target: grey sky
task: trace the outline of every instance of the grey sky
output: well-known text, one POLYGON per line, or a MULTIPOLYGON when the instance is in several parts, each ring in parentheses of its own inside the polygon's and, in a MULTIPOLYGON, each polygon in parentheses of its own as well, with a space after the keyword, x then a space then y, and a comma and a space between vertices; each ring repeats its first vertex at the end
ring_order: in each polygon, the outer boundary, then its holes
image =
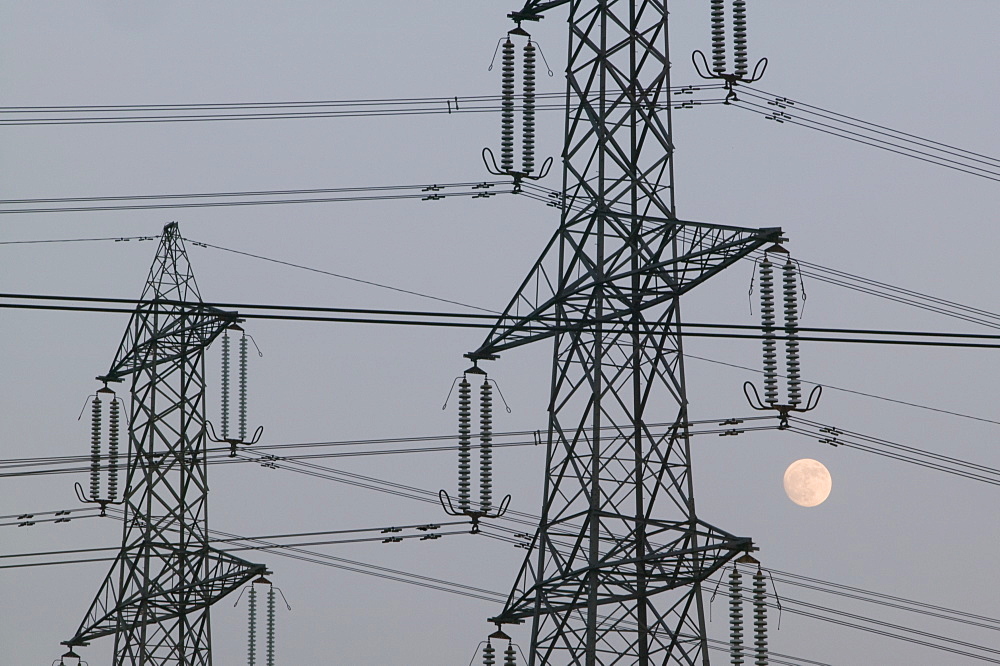
MULTIPOLYGON (((475 1, 332 3, 30 3, 0 0, 0 106, 143 104, 490 95, 499 92, 498 73, 485 71, 514 3, 475 1)), ((995 285, 997 183, 722 107, 675 112, 677 213, 684 218, 751 227, 782 226, 795 257, 994 311, 1000 310, 995 285)), ((754 537, 765 566, 997 617, 997 489, 782 432, 695 438, 695 492, 701 517, 731 532, 754 537), (832 471, 831 499, 813 510, 793 506, 782 493, 781 476, 788 462, 815 457, 832 471)), ((499 118, 489 114, 132 125, 1 127, 0 188, 2 199, 388 185, 486 180, 478 151, 499 141, 499 118)), ((525 198, 495 198, 2 216, 0 240, 149 235, 176 219, 185 237, 492 308, 502 308, 559 221, 557 211, 525 198)), ((751 58, 769 57, 765 90, 988 155, 1000 155, 994 119, 1000 96, 995 64, 1000 5, 985 0, 827 3, 760 0, 749 7, 751 58)), ((439 409, 479 332, 260 321, 248 327, 265 354, 252 363, 250 425, 264 424, 266 444, 453 433, 456 414, 439 409)), ((279 663, 468 664, 500 606, 261 553, 295 610, 278 614, 279 663)), ((0 337, 5 353, 0 458, 86 454, 88 431, 75 416, 115 353, 127 316, 4 311, 0 337)), ((212 467, 212 528, 247 535, 444 521, 440 508, 250 464, 212 467)), ((994 351, 875 347, 818 343, 803 346, 805 378, 994 419, 999 364, 994 351)), ((0 571, 0 665, 49 664, 79 623, 108 565, 96 564, 0 571)), ((156 246, 153 242, 0 246, 3 292, 138 297, 156 246)), ((441 310, 428 301, 199 247, 188 249, 205 300, 441 310)), ((828 391, 814 420, 999 467, 996 427, 828 391)), ((506 593, 524 551, 464 534, 435 541, 329 546, 328 553, 506 593)), ((785 614, 772 634, 773 650, 833 664, 961 664, 965 659, 785 614)), ((804 325, 973 331, 959 323, 807 280, 804 325)), ((550 346, 508 352, 490 368, 514 411, 496 416, 497 431, 543 428, 550 346)), ((116 545, 121 525, 109 519, 0 529, 0 553, 116 545)), ((455 486, 453 453, 332 459, 329 466, 432 490, 455 486)), ((693 419, 748 416, 740 385, 756 375, 690 359, 687 366, 693 419)), ((749 324, 749 262, 716 277, 684 302, 685 320, 749 324)), ((0 515, 77 507, 69 475, 0 480, 0 515)), ((498 451, 496 484, 519 511, 538 513, 543 453, 532 447, 498 451)), ((696 83, 689 52, 709 46, 707 2, 672 4, 673 84, 696 83)), ((213 611, 215 662, 224 666, 245 658, 245 607, 233 599, 213 611)), ((531 28, 557 75, 539 80, 540 92, 559 92, 566 40, 564 9, 531 28)), ((689 353, 759 368, 757 343, 691 341, 689 353)), ((931 624, 866 608, 878 618, 995 647, 996 633, 931 624)), ((561 115, 546 113, 539 124, 539 154, 559 155, 561 115)), ((715 639, 726 635, 724 604, 716 599, 710 631, 715 639)), ((91 666, 108 662, 110 640, 86 648, 91 666)), ((216 408, 216 349, 210 355, 210 416, 216 408)), ((520 626, 511 635, 524 647, 528 630, 520 626)), ((559 187, 558 169, 544 184, 559 187)))

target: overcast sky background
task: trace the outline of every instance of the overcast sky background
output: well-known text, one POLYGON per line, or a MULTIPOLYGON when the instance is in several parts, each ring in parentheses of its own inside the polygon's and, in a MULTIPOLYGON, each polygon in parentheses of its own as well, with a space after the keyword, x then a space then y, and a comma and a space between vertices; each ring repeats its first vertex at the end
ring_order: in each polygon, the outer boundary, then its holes
MULTIPOLYGON (((498 72, 486 70, 514 4, 490 0, 411 2, 30 3, 0 0, 0 106, 154 104, 489 95, 499 92, 498 72)), ((681 218, 752 227, 781 226, 797 258, 998 312, 996 183, 724 107, 701 107, 674 114, 678 214, 681 218)), ((695 493, 700 517, 730 532, 754 538, 765 566, 995 617, 1000 615, 996 566, 998 488, 780 432, 694 438, 695 493), (787 501, 780 484, 785 466, 801 456, 820 459, 833 473, 834 491, 825 505, 805 510, 787 501)), ((499 142, 499 118, 491 113, 438 116, 79 126, 0 127, 0 199, 392 185, 487 180, 478 152, 499 142)), ((504 306, 558 223, 558 211, 522 197, 1 216, 0 241, 154 235, 173 219, 187 238, 496 309, 504 306)), ((750 56, 770 58, 765 90, 988 155, 1000 155, 996 34, 1000 3, 984 0, 794 2, 759 0, 749 6, 750 56)), ((440 406, 480 332, 320 323, 250 322, 265 357, 251 359, 250 425, 265 425, 263 444, 453 434, 456 414, 440 406)), ((294 609, 278 616, 278 664, 469 664, 498 605, 260 553, 294 609)), ((127 315, 4 311, 0 332, 6 378, 0 385, 0 458, 87 454, 90 426, 75 417, 116 353, 127 315)), ((247 535, 438 522, 448 519, 433 506, 252 464, 211 467, 211 528, 247 535)), ((997 352, 812 343, 802 351, 805 379, 996 419, 997 352)), ((0 570, 0 665, 50 665, 78 625, 109 565, 97 564, 0 570)), ((156 248, 155 242, 0 245, 2 292, 138 297, 156 248)), ((440 310, 441 304, 201 247, 187 248, 204 298, 215 301, 440 310)), ((815 420, 995 467, 1000 466, 996 426, 829 391, 815 420)), ((325 553, 503 592, 513 583, 524 552, 497 541, 462 534, 438 540, 328 546, 325 553)), ((967 659, 786 614, 770 639, 775 651, 833 664, 965 664, 967 659)), ((984 332, 950 320, 807 280, 803 325, 984 332)), ((550 344, 511 351, 489 367, 514 411, 496 416, 496 431, 543 428, 549 382, 550 344)), ((453 452, 333 459, 332 467, 432 490, 455 487, 453 452)), ((97 519, 24 528, 0 527, 0 553, 116 545, 121 524, 97 519)), ((749 416, 740 385, 755 374, 691 360, 687 366, 692 419, 749 416)), ((752 267, 743 261, 685 298, 684 320, 754 324, 747 299, 752 267)), ((0 480, 0 515, 77 508, 70 476, 0 480)), ((513 509, 538 513, 543 461, 541 447, 498 450, 495 489, 513 494, 513 509)), ((696 84, 689 52, 710 47, 707 2, 674 2, 672 12, 673 84, 696 84)), ((245 606, 231 598, 213 609, 215 664, 245 661, 245 606)), ((566 43, 566 8, 529 27, 557 75, 539 81, 540 92, 561 92, 566 43)), ((759 368, 758 343, 691 340, 688 353, 759 368)), ((998 633, 931 623, 865 607, 875 617, 995 647, 998 633)), ((539 122, 539 154, 559 155, 562 116, 550 111, 539 122)), ((217 418, 217 348, 210 351, 209 417, 217 418)), ((109 663, 111 638, 85 649, 90 666, 109 663)), ((712 637, 727 635, 724 598, 713 604, 712 637)), ((526 648, 529 631, 520 626, 509 633, 526 648)), ((544 183, 559 188, 558 168, 544 183)))

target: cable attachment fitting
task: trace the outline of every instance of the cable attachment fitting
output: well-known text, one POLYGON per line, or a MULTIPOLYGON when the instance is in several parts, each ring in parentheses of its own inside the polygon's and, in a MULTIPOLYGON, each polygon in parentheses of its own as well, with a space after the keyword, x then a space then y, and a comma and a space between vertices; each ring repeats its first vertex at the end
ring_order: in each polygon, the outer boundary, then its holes
POLYGON ((458 436, 458 486, 457 509, 448 493, 443 489, 438 493, 442 508, 451 516, 468 516, 472 521, 472 533, 479 533, 479 521, 484 518, 497 518, 505 514, 511 498, 507 494, 498 507, 493 504, 493 391, 495 387, 508 412, 511 411, 494 380, 489 379, 485 371, 478 367, 478 360, 474 360, 472 366, 454 380, 443 407, 445 409, 457 382, 458 390, 459 429, 458 436), (472 502, 472 433, 471 429, 472 409, 472 386, 469 375, 482 377, 482 383, 479 388, 480 440, 480 498, 478 503, 472 502))
POLYGON ((727 71, 727 59, 725 13, 725 0, 711 0, 710 10, 711 14, 712 63, 710 67, 706 55, 700 50, 695 50, 692 54, 692 61, 697 74, 704 79, 723 81, 727 92, 726 103, 738 100, 735 90, 736 83, 750 84, 763 78, 768 62, 766 58, 760 59, 756 64, 751 75, 748 68, 746 0, 732 0, 733 72, 727 71))
MULTIPOLYGON (((79 502, 97 504, 100 508, 100 516, 106 516, 106 510, 109 505, 123 504, 118 499, 118 480, 121 413, 125 403, 108 386, 106 381, 102 380, 104 386, 88 398, 91 408, 90 486, 89 495, 78 481, 73 486, 79 502), (107 427, 107 456, 101 455, 104 442, 103 430, 107 427), (106 470, 107 478, 106 492, 102 492, 101 472, 106 470), (109 415, 104 417, 105 409, 109 415), (106 464, 102 463, 106 457, 106 464)), ((81 421, 86 404, 77 419, 81 421)))
MULTIPOLYGON (((554 159, 549 157, 543 163, 539 172, 535 173, 536 65, 536 52, 544 58, 536 44, 518 22, 517 27, 511 30, 498 43, 497 52, 501 52, 501 141, 499 166, 492 150, 488 147, 483 149, 482 155, 487 171, 494 175, 513 177, 513 193, 520 193, 523 179, 536 180, 546 177, 551 168, 554 159), (526 38, 522 56, 522 88, 520 113, 522 126, 521 139, 521 169, 515 169, 514 151, 515 147, 515 101, 516 57, 513 36, 526 38)), ((553 76, 550 68, 549 75, 553 76)))
POLYGON ((52 662, 52 666, 88 666, 88 662, 82 660, 80 656, 74 652, 72 648, 59 658, 52 662))
MULTIPOLYGON (((799 288, 802 283, 801 276, 797 263, 793 261, 784 247, 776 244, 764 251, 764 256, 757 265, 759 276, 763 357, 764 395, 763 401, 756 387, 749 381, 744 383, 744 393, 751 407, 759 411, 775 410, 779 416, 779 429, 787 429, 789 413, 810 411, 817 406, 822 393, 822 387, 817 385, 809 394, 803 407, 800 367, 798 331, 799 327, 799 288), (782 268, 782 297, 784 326, 780 328, 776 326, 775 264, 771 262, 769 254, 785 254, 786 260, 782 268), (786 360, 785 373, 787 400, 784 404, 779 402, 778 347, 779 341, 784 343, 786 360), (779 330, 786 334, 780 339, 776 335, 779 330)), ((802 298, 804 303, 805 297, 803 289, 802 298)))
POLYGON ((209 430, 209 438, 212 442, 229 444, 230 448, 230 457, 235 457, 238 445, 249 446, 258 443, 263 432, 263 425, 257 428, 250 439, 247 439, 248 340, 253 343, 259 357, 264 356, 255 340, 245 332, 238 322, 234 322, 225 329, 221 341, 221 385, 220 428, 218 434, 211 420, 207 422, 209 430), (231 348, 230 331, 239 332, 241 336, 238 345, 238 376, 237 420, 238 430, 236 436, 230 436, 231 407, 230 402, 231 348))
POLYGON ((503 662, 502 666, 517 666, 517 653, 521 650, 512 641, 512 640, 501 628, 501 622, 496 622, 497 631, 489 635, 486 641, 480 643, 482 650, 482 662, 483 666, 496 666, 497 662, 497 647, 494 646, 494 641, 501 642, 506 640, 507 644, 503 654, 503 662))

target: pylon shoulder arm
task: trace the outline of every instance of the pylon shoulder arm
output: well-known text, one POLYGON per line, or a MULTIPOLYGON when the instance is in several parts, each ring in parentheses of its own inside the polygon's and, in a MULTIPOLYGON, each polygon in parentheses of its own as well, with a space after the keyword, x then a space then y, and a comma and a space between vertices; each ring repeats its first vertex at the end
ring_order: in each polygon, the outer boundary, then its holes
MULTIPOLYGON (((588 239, 580 237, 579 229, 564 225, 558 230, 481 346, 469 354, 469 358, 485 358, 528 343, 550 338, 556 334, 617 323, 635 314, 636 308, 632 286, 633 278, 639 276, 644 292, 640 310, 660 305, 688 291, 755 250, 782 237, 781 228, 756 229, 659 218, 642 217, 640 239, 614 238, 604 274, 597 274, 584 255, 588 239), (573 236, 573 246, 580 248, 578 256, 564 257, 561 272, 557 263, 560 239, 573 236), (595 289, 607 296, 601 315, 595 316, 591 310, 595 289)), ((627 214, 607 213, 611 227, 624 227, 624 222, 632 222, 627 214)))
POLYGON ((555 8, 564 4, 568 4, 571 0, 527 0, 522 9, 511 13, 509 17, 516 21, 521 21, 525 20, 536 21, 542 18, 542 12, 555 8))

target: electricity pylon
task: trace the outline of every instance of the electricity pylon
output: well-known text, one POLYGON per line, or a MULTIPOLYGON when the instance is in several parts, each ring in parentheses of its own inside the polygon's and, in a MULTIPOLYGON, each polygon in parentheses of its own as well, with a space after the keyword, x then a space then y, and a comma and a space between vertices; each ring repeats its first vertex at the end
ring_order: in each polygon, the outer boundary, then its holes
POLYGON ((751 540, 732 535, 697 518, 694 505, 679 297, 757 249, 781 238, 780 228, 754 229, 682 221, 675 217, 670 113, 667 6, 663 0, 532 0, 511 16, 515 21, 538 20, 541 12, 568 3, 570 32, 563 173, 563 205, 560 226, 481 347, 467 356, 487 360, 506 350, 550 338, 554 347, 549 405, 548 448, 541 521, 504 610, 494 622, 531 622, 530 665, 708 664, 702 583, 734 556, 751 548, 751 540), (669 421, 665 430, 649 423, 669 421))
POLYGON ((143 293, 108 373, 97 379, 117 383, 131 377, 128 465, 124 496, 125 510, 122 547, 75 636, 64 644, 77 647, 102 636, 115 634, 114 666, 211 666, 210 605, 266 570, 263 565, 253 564, 210 547, 208 533, 204 351, 226 327, 237 321, 237 314, 206 306, 202 302, 176 222, 166 226, 143 293))

